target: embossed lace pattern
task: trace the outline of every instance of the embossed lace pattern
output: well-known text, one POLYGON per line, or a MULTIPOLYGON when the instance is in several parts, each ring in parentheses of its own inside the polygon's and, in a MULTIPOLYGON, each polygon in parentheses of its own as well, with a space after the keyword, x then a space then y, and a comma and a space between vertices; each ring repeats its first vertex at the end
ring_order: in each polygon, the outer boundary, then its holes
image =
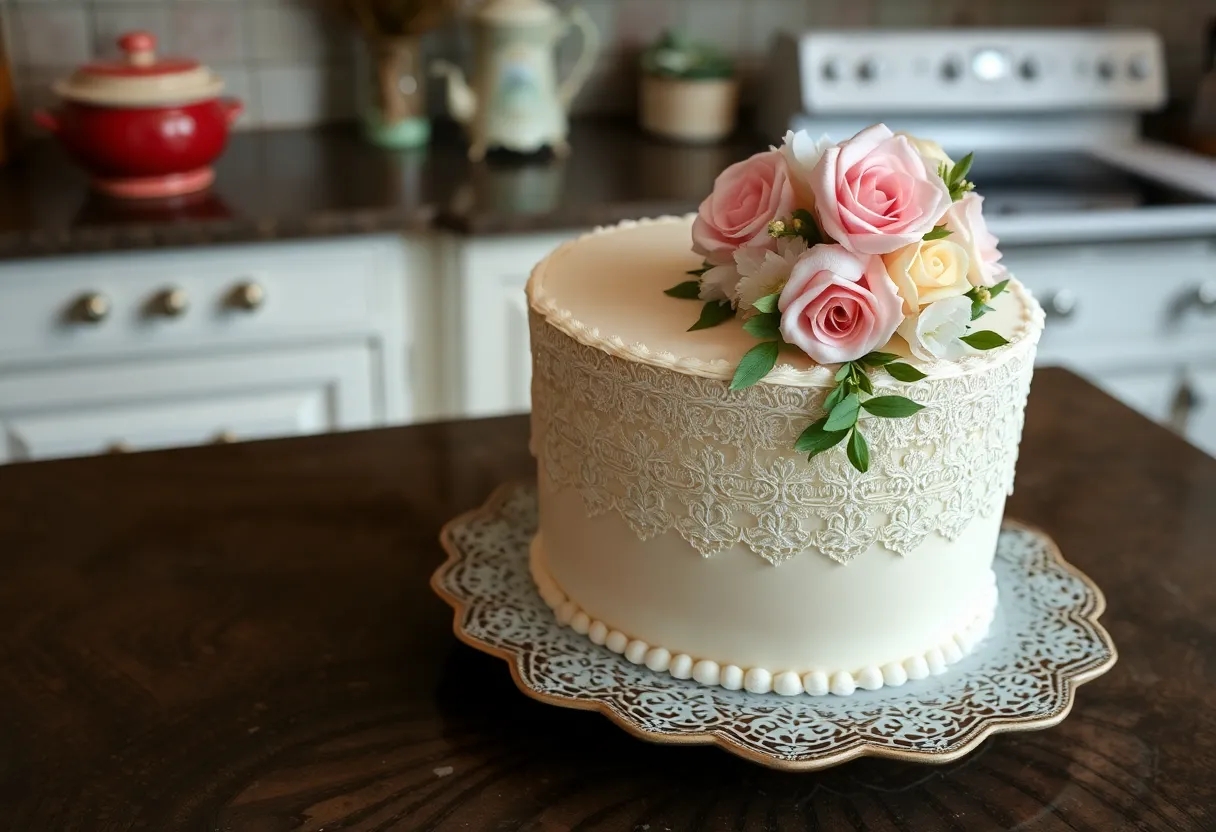
POLYGON ((673 529, 706 557, 740 542, 775 565, 811 546, 843 564, 876 543, 906 555, 933 533, 955 541, 974 516, 991 516, 1011 489, 1032 367, 1037 329, 984 362, 982 371, 903 384, 873 373, 875 392, 905 395, 926 406, 918 415, 902 419, 862 418, 871 453, 870 470, 863 475, 852 468, 841 446, 810 461, 791 450, 798 434, 822 415, 826 388, 763 384, 733 392, 725 382, 623 358, 574 339, 533 310, 530 315, 533 353, 533 447, 546 473, 558 486, 577 489, 591 515, 617 511, 643 540, 673 529))

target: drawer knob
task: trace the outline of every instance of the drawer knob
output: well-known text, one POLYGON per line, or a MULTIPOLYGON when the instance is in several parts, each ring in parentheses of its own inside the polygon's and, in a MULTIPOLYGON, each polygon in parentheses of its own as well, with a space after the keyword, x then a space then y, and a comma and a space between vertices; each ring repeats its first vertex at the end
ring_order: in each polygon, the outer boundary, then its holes
POLYGON ((238 441, 235 433, 229 430, 222 430, 213 438, 213 444, 221 445, 232 444, 238 441))
POLYGON ((106 452, 113 455, 130 453, 133 451, 133 447, 129 443, 120 440, 112 443, 107 447, 106 452))
POLYGON ((98 292, 87 292, 75 300, 69 311, 69 319, 75 322, 95 324, 104 321, 109 315, 111 311, 111 305, 107 296, 98 292))
POLYGON ((1065 320, 1074 316, 1078 307, 1078 300, 1075 293, 1068 289, 1062 289, 1051 293, 1045 297, 1044 308, 1045 313, 1048 318, 1065 320))
POLYGON ((170 287, 161 291, 154 297, 149 309, 152 313, 161 316, 175 318, 183 315, 189 310, 189 298, 185 290, 179 287, 170 287))
POLYGON ((261 284, 251 281, 246 281, 237 285, 230 294, 229 302, 232 307, 247 311, 254 311, 258 309, 265 303, 266 293, 261 284))

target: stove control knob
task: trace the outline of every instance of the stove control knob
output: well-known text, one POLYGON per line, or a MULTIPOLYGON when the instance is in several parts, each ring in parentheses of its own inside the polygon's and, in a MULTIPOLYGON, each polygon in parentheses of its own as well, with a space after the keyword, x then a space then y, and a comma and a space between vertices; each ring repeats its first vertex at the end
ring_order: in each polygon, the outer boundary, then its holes
POLYGON ((876 58, 866 58, 857 65, 857 76, 859 80, 865 83, 871 82, 877 79, 881 71, 881 66, 879 62, 876 58))
POLYGON ((1109 59, 1101 59, 1096 66, 1096 73, 1099 80, 1103 82, 1109 82, 1115 77, 1116 71, 1114 63, 1109 59))
POLYGON ((1207 313, 1216 313, 1216 280, 1207 280, 1200 284, 1195 290, 1193 299, 1196 306, 1203 311, 1207 313))
POLYGON ((1047 295, 1043 305, 1046 318, 1065 320, 1074 316, 1077 311, 1078 300, 1074 292, 1068 289, 1060 289, 1047 295))
POLYGON ((1132 79, 1140 81, 1148 78, 1151 71, 1151 67, 1148 58, 1142 55, 1133 58, 1129 61, 1127 69, 1128 74, 1132 79))
POLYGON ((1038 63, 1032 58, 1026 58, 1019 63, 1018 69, 1018 73, 1021 78, 1027 81, 1034 81, 1038 79, 1040 75, 1040 68, 1038 63))
POLYGON ((830 82, 834 82, 840 80, 842 73, 839 60, 835 58, 827 58, 821 66, 821 75, 824 80, 830 82))
POLYGON ((963 73, 963 67, 961 61, 956 58, 950 58, 943 63, 940 70, 941 77, 948 82, 955 82, 959 80, 963 73))

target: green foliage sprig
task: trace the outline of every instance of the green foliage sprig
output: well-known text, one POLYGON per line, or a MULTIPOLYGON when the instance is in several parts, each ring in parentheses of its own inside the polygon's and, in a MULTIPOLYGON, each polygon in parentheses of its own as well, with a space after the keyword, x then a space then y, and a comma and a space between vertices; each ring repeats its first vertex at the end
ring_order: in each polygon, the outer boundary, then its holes
POLYGON ((944 161, 939 165, 938 172, 949 188, 951 199, 956 202, 961 199, 966 193, 975 189, 974 183, 967 180, 966 178, 970 171, 974 160, 974 153, 969 153, 950 167, 944 161))

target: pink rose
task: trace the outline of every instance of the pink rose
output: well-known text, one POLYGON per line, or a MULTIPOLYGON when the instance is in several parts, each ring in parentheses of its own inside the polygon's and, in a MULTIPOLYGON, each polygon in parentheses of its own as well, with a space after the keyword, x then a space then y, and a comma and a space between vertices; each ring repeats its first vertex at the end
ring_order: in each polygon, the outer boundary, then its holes
POLYGON ((902 301, 880 257, 853 253, 838 245, 821 244, 813 247, 795 265, 778 303, 781 314, 780 329, 785 341, 797 346, 820 364, 840 363, 857 359, 887 343, 903 319, 902 301))
POLYGON ((692 230, 693 250, 714 265, 733 265, 733 251, 744 246, 773 247, 774 239, 768 235, 768 225, 773 220, 790 214, 794 206, 794 191, 789 182, 788 168, 781 151, 771 150, 756 154, 725 169, 715 180, 713 191, 700 205, 692 230))
POLYGON ((879 124, 866 129, 836 147, 828 148, 812 172, 811 187, 815 195, 817 216, 825 233, 848 250, 863 254, 887 254, 919 240, 938 223, 951 205, 950 191, 942 179, 905 136, 893 134, 885 125, 879 124))
POLYGON ((982 213, 983 197, 970 191, 947 212, 944 222, 951 235, 948 239, 963 247, 970 259, 968 279, 972 286, 993 286, 1007 275, 1007 269, 999 263, 1002 256, 997 247, 999 241, 988 229, 982 213))

